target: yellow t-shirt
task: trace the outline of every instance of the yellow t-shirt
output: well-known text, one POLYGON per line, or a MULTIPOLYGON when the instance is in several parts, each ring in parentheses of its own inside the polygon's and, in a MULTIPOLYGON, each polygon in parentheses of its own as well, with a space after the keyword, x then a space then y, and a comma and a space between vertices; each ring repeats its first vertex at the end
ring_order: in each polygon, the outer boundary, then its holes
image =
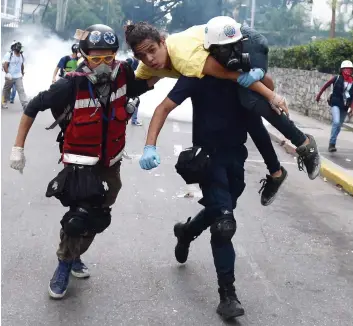
POLYGON ((142 79, 148 79, 155 76, 158 77, 163 77, 178 78, 182 75, 189 77, 196 77, 201 78, 204 76, 202 73, 206 60, 209 55, 208 51, 204 49, 204 32, 206 25, 196 25, 182 32, 173 34, 167 37, 166 42, 168 52, 172 66, 172 70, 165 69, 159 70, 153 69, 140 62, 138 67, 135 73, 137 78, 142 79))

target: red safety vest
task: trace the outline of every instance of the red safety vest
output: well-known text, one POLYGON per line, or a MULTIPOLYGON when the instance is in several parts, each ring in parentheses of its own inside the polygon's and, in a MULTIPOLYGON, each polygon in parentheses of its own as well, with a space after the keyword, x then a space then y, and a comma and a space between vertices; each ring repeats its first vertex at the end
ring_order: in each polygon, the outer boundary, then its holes
POLYGON ((121 69, 115 82, 116 86, 111 94, 110 103, 109 115, 104 118, 102 106, 97 99, 91 99, 89 90, 78 90, 71 120, 64 133, 64 141, 62 153, 62 159, 63 163, 70 163, 86 165, 95 165, 101 160, 105 166, 111 166, 121 159, 125 145, 125 138, 126 126, 129 116, 125 109, 127 99, 126 96, 126 73, 121 65, 121 69), (108 127, 103 135, 103 119, 108 119, 108 127))

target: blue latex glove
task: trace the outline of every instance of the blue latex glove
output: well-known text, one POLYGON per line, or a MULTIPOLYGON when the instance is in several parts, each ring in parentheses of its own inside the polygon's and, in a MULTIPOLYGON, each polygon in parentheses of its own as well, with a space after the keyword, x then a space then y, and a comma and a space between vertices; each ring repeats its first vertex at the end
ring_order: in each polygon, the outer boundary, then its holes
POLYGON ((246 72, 241 73, 241 74, 237 80, 238 83, 242 86, 247 88, 253 84, 254 82, 259 81, 264 78, 264 72, 263 70, 259 68, 254 68, 256 69, 251 69, 250 71, 245 73, 246 72))
POLYGON ((144 148, 144 152, 142 156, 141 157, 139 162, 142 169, 149 170, 157 167, 160 163, 160 158, 156 150, 156 146, 152 145, 146 145, 144 148))

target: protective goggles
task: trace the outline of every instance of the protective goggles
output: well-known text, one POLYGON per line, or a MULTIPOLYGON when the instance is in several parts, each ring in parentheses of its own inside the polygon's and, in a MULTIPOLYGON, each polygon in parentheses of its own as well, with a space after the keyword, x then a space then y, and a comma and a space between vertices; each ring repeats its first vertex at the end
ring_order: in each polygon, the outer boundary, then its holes
POLYGON ((94 56, 86 55, 86 57, 87 61, 92 64, 98 65, 102 63, 103 62, 106 64, 111 64, 115 59, 115 54, 113 54, 111 55, 94 56))

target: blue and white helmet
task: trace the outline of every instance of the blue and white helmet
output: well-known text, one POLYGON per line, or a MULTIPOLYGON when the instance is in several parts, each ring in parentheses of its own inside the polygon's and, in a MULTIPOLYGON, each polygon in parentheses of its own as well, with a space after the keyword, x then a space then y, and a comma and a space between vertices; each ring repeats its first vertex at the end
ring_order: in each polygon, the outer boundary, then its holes
POLYGON ((237 23, 233 18, 226 16, 217 16, 208 21, 205 27, 204 49, 208 50, 211 45, 222 45, 229 44, 237 42, 243 38, 240 28, 241 28, 241 24, 237 23))

